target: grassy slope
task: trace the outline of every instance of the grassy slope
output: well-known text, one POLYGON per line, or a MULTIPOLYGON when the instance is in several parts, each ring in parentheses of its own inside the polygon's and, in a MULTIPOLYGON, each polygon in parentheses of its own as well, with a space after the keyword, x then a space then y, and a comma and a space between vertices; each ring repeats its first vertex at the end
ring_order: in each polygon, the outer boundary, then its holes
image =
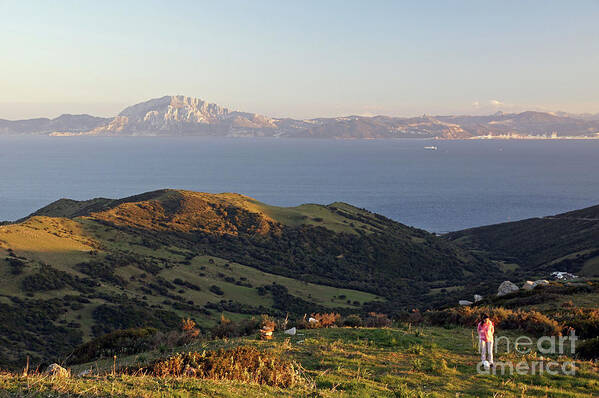
MULTIPOLYGON (((402 328, 396 329, 355 329, 341 328, 300 331, 301 335, 290 337, 277 333, 274 341, 264 342, 251 338, 211 341, 178 348, 182 351, 210 349, 246 344, 256 345, 297 362, 303 367, 308 382, 289 389, 281 389, 229 381, 216 381, 181 378, 155 378, 147 376, 100 376, 54 380, 37 376, 24 378, 8 375, 0 376, 0 388, 6 394, 42 397, 63 397, 81 394, 96 395, 152 397, 174 396, 249 397, 311 396, 328 397, 456 397, 494 396, 499 397, 547 396, 556 397, 592 397, 597 391, 599 380, 596 367, 591 362, 579 362, 576 376, 525 375, 505 376, 477 375, 475 368, 478 356, 472 330, 461 328, 402 328)), ((117 366, 144 364, 160 355, 156 351, 117 359, 117 366)), ((90 368, 104 372, 111 372, 112 360, 105 360, 73 368, 73 373, 90 368)), ((501 351, 495 360, 511 361, 534 360, 536 353, 521 357, 501 351)), ((516 335, 506 334, 513 339, 516 335)))
MULTIPOLYGON (((179 286, 168 290, 169 294, 180 296, 200 308, 210 302, 216 303, 224 299, 243 305, 273 307, 273 297, 259 295, 255 287, 275 283, 285 286, 293 296, 326 308, 358 309, 362 303, 385 300, 371 293, 301 281, 259 270, 226 259, 194 253, 185 248, 159 243, 147 245, 136 231, 125 228, 113 228, 106 220, 119 224, 123 219, 120 214, 111 219, 117 211, 134 211, 127 214, 134 218, 139 215, 135 211, 153 201, 162 201, 162 217, 170 217, 172 201, 193 197, 183 205, 185 212, 177 219, 169 220, 168 229, 188 230, 190 222, 199 228, 212 227, 211 220, 221 221, 211 209, 196 209, 194 200, 204 200, 227 209, 234 206, 259 214, 268 223, 275 224, 274 217, 290 225, 313 224, 323 225, 333 230, 356 233, 351 223, 325 206, 307 205, 286 209, 265 205, 245 196, 234 194, 213 195, 165 190, 136 196, 122 200, 97 199, 81 202, 64 199, 47 206, 19 223, 0 226, 0 305, 4 305, 2 319, 18 310, 18 300, 29 302, 33 300, 59 300, 57 310, 63 314, 49 319, 58 328, 65 328, 82 332, 84 341, 92 336, 92 326, 98 322, 92 314, 100 305, 111 304, 105 297, 117 297, 125 294, 130 299, 172 312, 180 317, 192 317, 205 327, 210 327, 220 315, 215 312, 208 316, 201 311, 177 308, 165 302, 173 300, 156 291, 149 294, 141 290, 161 278, 171 283, 177 278, 198 286, 200 291, 179 286), (100 284, 93 295, 83 294, 70 285, 55 289, 25 292, 22 285, 24 280, 37 274, 45 275, 48 264, 53 269, 78 278, 89 277, 76 265, 85 262, 105 262, 108 256, 136 259, 159 268, 159 272, 153 275, 140 268, 138 263, 120 264, 113 273, 127 282, 123 287, 95 278, 100 284), (23 263, 23 268, 16 275, 7 260, 13 256, 23 263), (75 307, 64 301, 66 295, 83 298, 88 301, 75 307), (215 284, 225 293, 221 296, 209 291, 215 284)), ((164 229, 164 220, 156 221, 155 214, 148 214, 146 207, 137 221, 146 222, 146 228, 164 229)), ((36 352, 17 344, 17 352, 0 351, 0 361, 6 365, 16 352, 35 356, 36 352)), ((235 234, 235 224, 226 222, 224 228, 235 234)), ((228 316, 234 319, 248 315, 227 312, 228 316)), ((45 310, 32 308, 31 316, 45 310)), ((363 227, 362 223, 356 221, 356 228, 363 227)), ((18 336, 20 332, 15 330, 12 336, 18 336)))
POLYGON ((567 269, 588 276, 599 276, 599 205, 584 209, 544 218, 536 218, 513 222, 475 228, 451 233, 446 235, 447 239, 468 249, 477 250, 489 255, 498 261, 507 264, 513 269, 515 263, 521 271, 543 275, 553 270, 562 270, 567 269))
MULTIPOLYGON (((176 264, 184 260, 183 256, 174 254, 166 248, 145 248, 134 231, 118 230, 105 224, 112 223, 118 226, 134 226, 152 230, 164 230, 187 231, 193 228, 219 230, 234 234, 240 233, 230 220, 223 221, 223 216, 213 209, 216 205, 226 210, 232 206, 249 211, 258 217, 256 231, 276 228, 276 223, 293 227, 305 225, 320 226, 336 232, 358 235, 383 230, 386 226, 370 213, 342 203, 335 203, 329 206, 306 205, 290 208, 284 208, 266 205, 255 200, 238 194, 207 194, 184 191, 162 190, 119 200, 97 199, 81 202, 62 199, 36 212, 33 217, 20 224, 6 226, 0 229, 0 262, 9 247, 18 255, 27 258, 32 266, 19 279, 34 271, 36 261, 50 264, 58 269, 84 277, 71 266, 80 262, 96 260, 98 256, 89 255, 90 250, 99 249, 100 255, 108 253, 127 253, 165 263, 176 264), (52 218, 48 216, 73 218, 52 218), (200 206, 208 202, 210 206, 200 206), (181 214, 173 214, 175 210, 181 214)), ((291 278, 263 277, 264 273, 258 273, 238 265, 244 272, 237 272, 237 276, 250 278, 244 274, 252 274, 252 283, 268 282, 281 282, 293 289, 293 294, 305 299, 311 294, 315 302, 326 306, 335 296, 344 295, 352 301, 362 302, 375 299, 374 295, 340 291, 323 287, 315 288, 310 285, 312 292, 291 278)), ((417 244, 425 241, 420 231, 397 224, 404 240, 410 244, 417 244)), ((0 293, 17 293, 14 281, 10 277, 0 289, 0 293)), ((134 277, 134 270, 124 268, 116 272, 123 277, 134 277)), ((176 276, 184 267, 177 266, 175 270, 170 267, 168 273, 176 276)), ((193 266, 186 271, 189 278, 189 273, 197 270, 193 266)), ((346 306, 347 304, 340 301, 335 305, 346 306)), ((186 252, 179 247, 174 252, 186 252)), ((463 253, 459 257, 467 256, 463 253)))
MULTIPOLYGON (((328 310, 361 311, 364 303, 385 303, 387 299, 405 299, 404 305, 431 304, 434 300, 444 301, 448 294, 436 289, 424 299, 427 289, 455 285, 469 275, 487 275, 478 271, 487 266, 464 250, 423 231, 409 227, 347 204, 335 203, 328 206, 310 204, 287 208, 266 205, 246 196, 232 193, 214 194, 172 190, 161 190, 116 200, 99 198, 81 202, 62 199, 43 208, 21 222, 0 227, 0 321, 11 323, 9 344, 22 337, 14 353, 0 347, 0 364, 23 360, 25 354, 35 355, 42 343, 32 347, 14 313, 27 305, 26 320, 39 323, 35 333, 53 333, 60 341, 76 339, 79 331, 83 340, 111 329, 138 326, 141 321, 157 327, 171 327, 175 318, 191 317, 204 327, 212 326, 224 308, 233 319, 265 311, 286 311, 294 302, 328 310), (282 298, 260 292, 257 287, 274 283, 285 286, 291 296, 282 298), (50 287, 25 289, 25 283, 33 278, 50 287), (100 285, 87 290, 77 285, 90 280, 100 285), (48 313, 47 304, 52 307, 54 316, 44 319, 40 314, 48 313), (15 258, 23 264, 19 270, 11 265, 15 258), (175 280, 182 280, 196 287, 176 285, 175 280), (222 295, 214 293, 214 285, 223 291, 222 295), (170 325, 162 323, 168 314, 170 325), (20 359, 12 358, 17 351, 20 359)), ((389 304, 383 310, 398 310, 399 305, 389 304)))
MULTIPOLYGON (((141 257, 151 257, 158 262, 166 262, 170 266, 156 274, 171 282, 177 277, 202 287, 200 292, 185 288, 185 297, 201 305, 209 301, 219 301, 224 298, 248 304, 269 306, 272 302, 269 298, 258 296, 255 289, 226 282, 223 277, 244 278, 255 286, 276 282, 287 287, 292 294, 327 307, 355 307, 337 296, 345 296, 353 301, 366 302, 380 299, 369 293, 303 282, 293 279, 260 271, 253 268, 211 256, 196 256, 187 264, 183 264, 186 252, 177 248, 166 247, 151 249, 139 245, 137 237, 113 230, 90 220, 74 220, 36 216, 23 223, 0 228, 0 292, 2 301, 9 302, 7 296, 25 297, 25 293, 20 288, 20 282, 26 277, 41 270, 40 262, 52 265, 56 269, 82 277, 87 276, 73 267, 77 263, 96 260, 98 256, 89 253, 100 245, 106 253, 124 252, 141 257), (8 254, 7 248, 11 248, 16 255, 27 259, 27 266, 21 275, 13 276, 5 259, 8 254), (222 297, 210 292, 209 287, 215 284, 222 288, 226 294, 222 297)), ((137 289, 153 279, 151 274, 145 280, 131 281, 124 290, 103 282, 100 290, 123 293, 140 298, 145 294, 137 289)), ((78 293, 71 288, 67 287, 63 289, 34 293, 35 298, 45 299, 78 293)), ((132 276, 139 276, 144 272, 133 266, 117 268, 116 274, 128 280, 132 276)), ((160 304, 165 298, 159 295, 146 297, 149 304, 160 304)), ((79 311, 71 311, 71 316, 83 315, 85 321, 90 311, 86 308, 79 311)))

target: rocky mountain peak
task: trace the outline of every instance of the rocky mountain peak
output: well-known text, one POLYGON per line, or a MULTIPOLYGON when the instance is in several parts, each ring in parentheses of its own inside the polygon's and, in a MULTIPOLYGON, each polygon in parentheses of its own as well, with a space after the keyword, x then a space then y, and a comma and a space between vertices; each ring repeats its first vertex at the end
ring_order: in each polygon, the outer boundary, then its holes
POLYGON ((130 122, 146 122, 155 123, 159 121, 175 121, 197 123, 207 123, 225 117, 229 114, 229 110, 213 103, 209 103, 201 99, 187 96, 178 95, 176 96, 166 96, 159 98, 149 100, 129 107, 123 110, 119 115, 127 117, 130 122))

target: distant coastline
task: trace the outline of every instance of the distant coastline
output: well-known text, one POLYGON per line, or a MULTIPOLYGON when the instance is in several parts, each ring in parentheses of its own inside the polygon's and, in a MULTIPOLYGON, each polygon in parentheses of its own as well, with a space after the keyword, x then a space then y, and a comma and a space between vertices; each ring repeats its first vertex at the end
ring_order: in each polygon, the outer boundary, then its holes
POLYGON ((590 136, 564 136, 560 137, 536 135, 503 135, 489 136, 491 135, 473 137, 467 138, 473 140, 594 140, 599 139, 599 133, 594 134, 596 135, 590 136))
POLYGON ((240 138, 257 137, 317 139, 379 139, 410 138, 454 140, 463 139, 555 139, 562 140, 599 138, 599 114, 590 114, 579 115, 560 112, 543 112, 529 111, 518 113, 497 112, 490 115, 425 115, 413 117, 365 116, 351 116, 307 119, 273 118, 259 114, 230 110, 219 105, 196 98, 178 95, 156 98, 127 107, 113 118, 66 114, 53 119, 43 118, 11 121, 0 119, 0 135, 95 136, 195 136, 240 138))

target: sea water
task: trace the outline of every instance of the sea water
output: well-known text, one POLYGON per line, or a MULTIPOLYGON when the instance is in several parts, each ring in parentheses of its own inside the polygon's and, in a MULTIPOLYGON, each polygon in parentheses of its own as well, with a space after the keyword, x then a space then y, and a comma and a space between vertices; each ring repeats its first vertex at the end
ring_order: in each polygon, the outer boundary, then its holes
POLYGON ((0 220, 16 220, 55 200, 65 197, 81 200, 97 197, 117 198, 162 188, 174 188, 208 192, 239 192, 273 205, 293 206, 305 203, 328 203, 342 201, 379 213, 403 223, 440 233, 476 226, 547 215, 599 204, 599 141, 542 141, 470 140, 466 141, 382 140, 232 139, 189 137, 0 137, 0 220), (436 146, 437 150, 426 150, 426 146, 436 146))

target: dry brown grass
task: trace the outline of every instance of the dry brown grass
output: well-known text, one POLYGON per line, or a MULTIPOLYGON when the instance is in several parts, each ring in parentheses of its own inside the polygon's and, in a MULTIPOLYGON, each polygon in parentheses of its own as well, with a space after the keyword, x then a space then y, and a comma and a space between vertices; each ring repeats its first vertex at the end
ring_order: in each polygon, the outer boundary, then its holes
POLYGON ((280 387, 291 387, 301 380, 296 366, 291 362, 275 356, 271 353, 259 350, 251 346, 241 346, 226 350, 180 353, 163 360, 158 361, 148 367, 130 370, 128 372, 138 372, 160 377, 171 376, 182 376, 216 380, 234 380, 280 387))

